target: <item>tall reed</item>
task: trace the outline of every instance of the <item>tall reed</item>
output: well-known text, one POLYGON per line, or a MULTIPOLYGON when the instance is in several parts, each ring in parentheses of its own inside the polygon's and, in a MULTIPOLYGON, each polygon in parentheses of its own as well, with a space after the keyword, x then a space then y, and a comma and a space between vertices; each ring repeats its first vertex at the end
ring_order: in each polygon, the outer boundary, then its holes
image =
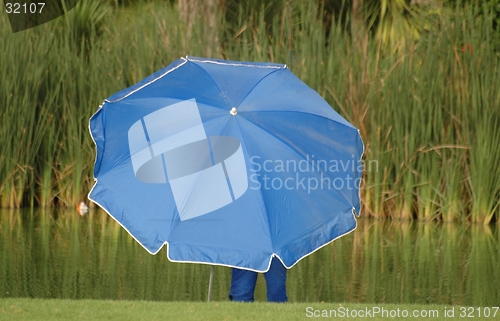
POLYGON ((135 83, 184 55, 207 56, 236 60, 271 61, 289 64, 294 73, 316 90, 340 113, 359 128, 365 144, 365 180, 362 192, 364 214, 380 218, 471 221, 481 223, 500 222, 500 165, 500 72, 499 53, 495 53, 492 16, 475 19, 474 8, 455 9, 451 15, 443 14, 433 22, 418 40, 402 47, 394 54, 369 37, 366 51, 349 37, 348 22, 333 21, 329 30, 325 29, 321 10, 315 2, 293 1, 284 5, 281 12, 271 17, 263 10, 245 12, 241 9, 237 18, 227 23, 221 11, 218 16, 219 26, 214 32, 200 21, 193 24, 189 37, 175 5, 163 2, 148 2, 138 7, 119 7, 98 16, 96 33, 85 29, 75 33, 77 26, 56 21, 18 34, 11 34, 5 16, 0 22, 3 36, 0 40, 0 72, 5 80, 0 83, 1 124, 0 135, 3 143, 0 155, 0 207, 72 205, 83 199, 91 187, 94 152, 87 128, 89 118, 104 98, 135 83), (82 42, 70 40, 81 34, 82 42))

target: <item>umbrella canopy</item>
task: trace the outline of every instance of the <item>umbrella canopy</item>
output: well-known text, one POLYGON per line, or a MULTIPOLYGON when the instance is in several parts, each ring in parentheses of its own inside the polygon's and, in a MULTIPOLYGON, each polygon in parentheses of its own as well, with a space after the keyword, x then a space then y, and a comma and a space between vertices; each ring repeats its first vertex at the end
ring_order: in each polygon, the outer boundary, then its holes
POLYGON ((176 61, 137 84, 107 98, 90 120, 90 131, 97 150, 94 172, 95 184, 88 197, 121 224, 149 253, 155 254, 167 243, 167 256, 171 261, 205 263, 235 267, 262 272, 268 270, 272 257, 277 256, 288 269, 302 258, 339 237, 355 229, 360 209, 359 186, 361 178, 363 145, 358 130, 339 115, 314 91, 292 74, 285 65, 268 63, 242 62, 186 57, 176 61))

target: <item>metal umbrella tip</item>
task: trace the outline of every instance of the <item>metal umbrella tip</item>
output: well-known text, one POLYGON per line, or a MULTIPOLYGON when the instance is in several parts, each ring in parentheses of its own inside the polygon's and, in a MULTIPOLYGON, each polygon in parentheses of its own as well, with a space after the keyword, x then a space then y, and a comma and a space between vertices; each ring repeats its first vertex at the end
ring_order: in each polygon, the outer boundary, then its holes
POLYGON ((234 116, 238 113, 236 107, 234 107, 230 110, 230 114, 234 116))

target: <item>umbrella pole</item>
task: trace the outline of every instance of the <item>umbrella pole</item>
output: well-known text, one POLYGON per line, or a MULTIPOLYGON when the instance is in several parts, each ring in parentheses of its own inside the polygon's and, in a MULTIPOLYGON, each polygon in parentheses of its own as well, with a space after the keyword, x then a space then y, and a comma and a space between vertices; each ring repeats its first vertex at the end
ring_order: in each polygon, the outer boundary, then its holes
POLYGON ((212 290, 213 277, 214 271, 214 265, 211 266, 209 281, 208 296, 207 302, 210 302, 212 290))

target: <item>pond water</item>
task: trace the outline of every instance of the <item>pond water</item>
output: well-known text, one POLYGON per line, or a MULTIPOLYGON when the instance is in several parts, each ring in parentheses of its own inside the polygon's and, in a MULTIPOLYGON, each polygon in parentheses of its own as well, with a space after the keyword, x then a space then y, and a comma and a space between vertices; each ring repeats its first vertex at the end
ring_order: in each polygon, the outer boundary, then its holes
MULTIPOLYGON (((305 258, 289 271, 287 285, 290 302, 413 303, 432 303, 481 306, 499 305, 500 299, 500 237, 498 228, 491 226, 474 226, 411 222, 391 222, 360 219, 357 230, 305 258)), ((104 212, 96 210, 83 217, 70 210, 32 210, 0 210, 0 297, 12 297, 183 301, 204 301, 207 297, 210 269, 208 265, 168 262, 165 247, 155 256, 149 254, 122 228, 104 212)), ((215 267, 212 300, 227 300, 231 269, 226 267, 215 267)), ((265 301, 265 280, 260 274, 256 291, 256 301, 265 301)))

